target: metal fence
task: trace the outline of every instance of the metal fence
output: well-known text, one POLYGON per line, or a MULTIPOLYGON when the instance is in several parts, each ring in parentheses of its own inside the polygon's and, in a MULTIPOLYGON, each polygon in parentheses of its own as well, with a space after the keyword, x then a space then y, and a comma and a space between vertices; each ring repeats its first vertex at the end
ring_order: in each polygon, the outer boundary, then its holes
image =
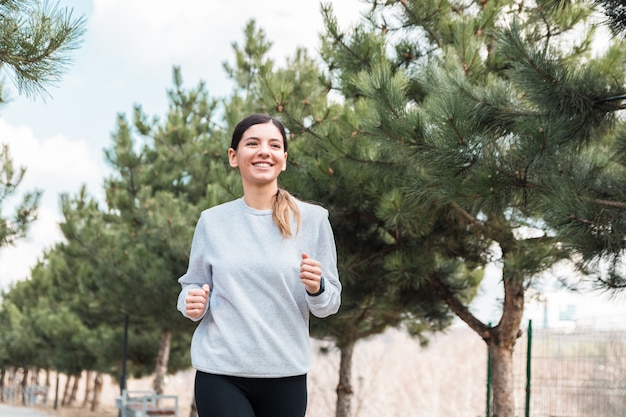
POLYGON ((523 337, 517 342, 514 360, 515 368, 517 416, 538 417, 626 417, 626 329, 605 329, 594 327, 579 327, 564 329, 533 329, 530 321, 523 337))

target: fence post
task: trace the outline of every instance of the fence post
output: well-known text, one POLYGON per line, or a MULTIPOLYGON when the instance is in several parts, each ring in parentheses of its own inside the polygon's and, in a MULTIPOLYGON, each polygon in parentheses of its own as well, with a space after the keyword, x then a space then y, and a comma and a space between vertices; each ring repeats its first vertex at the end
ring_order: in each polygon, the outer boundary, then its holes
POLYGON ((527 351, 526 382, 526 390, 525 413, 525 417, 530 417, 530 406, 531 384, 531 365, 532 333, 532 320, 529 320, 528 324, 527 337, 527 351))
MULTIPOLYGON (((120 397, 124 396, 124 392, 127 388, 126 383, 126 372, 127 374, 126 365, 128 353, 128 337, 129 317, 128 313, 124 313, 124 319, 122 355, 122 369, 120 381, 120 397)), ((120 409, 117 417, 121 417, 126 413, 121 409, 120 409)))
MULTIPOLYGON (((487 383, 486 390, 486 417, 490 417, 491 391, 491 365, 490 346, 491 345, 487 344, 487 380, 486 385, 487 383)), ((491 321, 487 324, 491 327, 491 321)))

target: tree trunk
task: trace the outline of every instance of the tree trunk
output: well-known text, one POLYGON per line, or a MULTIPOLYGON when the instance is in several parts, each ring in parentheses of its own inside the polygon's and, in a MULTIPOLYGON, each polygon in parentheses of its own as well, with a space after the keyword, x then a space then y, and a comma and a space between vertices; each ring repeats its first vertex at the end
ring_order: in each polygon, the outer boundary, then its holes
POLYGON ((45 391, 44 404, 46 404, 47 406, 49 396, 49 392, 51 385, 51 381, 50 376, 51 372, 50 369, 46 369, 45 386, 45 391))
POLYGON ((500 322, 493 330, 493 338, 487 342, 491 356, 493 397, 493 417, 515 417, 515 406, 513 372, 513 352, 516 341, 521 335, 520 327, 524 308, 524 284, 505 277, 503 279, 504 283, 505 297, 502 316, 500 322))
POLYGON ((190 417, 199 417, 198 415, 195 398, 195 393, 191 404, 190 417))
POLYGON ((336 411, 336 417, 351 417, 351 404, 353 392, 351 383, 352 377, 352 359, 355 343, 354 339, 340 347, 340 353, 339 382, 336 390, 337 394, 336 411))
POLYGON ((71 391, 68 403, 68 407, 69 406, 73 405, 77 397, 77 395, 80 379, 81 381, 81 374, 75 374, 73 377, 73 382, 71 391))
POLYGON ((493 417, 506 417, 515 415, 515 407, 514 398, 512 394, 514 390, 513 379, 513 370, 512 351, 500 345, 494 343, 488 346, 491 362, 491 373, 493 392, 492 403, 493 417))
POLYGON ((100 396, 102 391, 103 385, 103 379, 101 373, 97 372, 95 378, 94 377, 93 396, 91 402, 90 411, 96 411, 100 404, 100 396))
POLYGON ((22 404, 26 406, 26 392, 27 382, 29 371, 27 367, 26 367, 24 368, 23 369, 23 377, 21 382, 22 394, 22 404))
POLYGON ((39 368, 34 366, 31 372, 31 385, 39 385, 39 368))
POLYGON ((84 399, 81 408, 85 408, 88 406, 91 395, 92 382, 91 381, 93 373, 93 371, 88 370, 87 372, 86 370, 85 385, 85 390, 84 399))
POLYGON ((515 275, 519 275, 519 271, 514 271, 506 261, 508 253, 514 253, 520 249, 515 246, 515 240, 511 238, 499 240, 505 262, 503 273, 504 301, 502 315, 497 326, 493 327, 487 326, 475 317, 456 295, 454 291, 444 282, 433 275, 428 277, 429 285, 457 316, 461 319, 485 341, 491 354, 493 396, 492 403, 493 404, 491 417, 515 417, 513 374, 513 350, 517 339, 521 334, 520 326, 524 309, 524 285, 515 275))
POLYGON ((160 345, 156 363, 155 377, 153 387, 157 395, 163 394, 165 376, 167 372, 171 341, 171 332, 168 330, 163 330, 160 339, 160 345))
POLYGON ((57 410, 59 405, 59 388, 60 378, 58 370, 54 372, 57 374, 56 375, 55 380, 56 380, 55 387, 55 394, 54 404, 53 406, 54 410, 57 410))
POLYGON ((67 406, 69 402, 69 396, 71 384, 72 376, 68 374, 66 380, 62 397, 61 406, 67 406))
POLYGON ((5 402, 4 393, 6 370, 5 368, 0 368, 0 402, 5 402))

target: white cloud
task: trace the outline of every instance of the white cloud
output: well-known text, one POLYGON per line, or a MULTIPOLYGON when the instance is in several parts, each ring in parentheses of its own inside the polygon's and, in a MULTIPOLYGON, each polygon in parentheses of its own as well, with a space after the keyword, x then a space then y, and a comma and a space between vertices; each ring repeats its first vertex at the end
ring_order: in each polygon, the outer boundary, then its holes
MULTIPOLYGON (((249 20, 254 19, 258 27, 264 30, 272 46, 271 53, 273 58, 280 61, 294 53, 297 47, 307 47, 313 55, 319 49, 319 36, 323 27, 319 1, 304 1, 296 4, 289 0, 277 0, 262 3, 252 0, 231 1, 211 0, 188 0, 176 2, 161 0, 94 0, 94 10, 91 19, 89 35, 99 56, 94 58, 107 62, 120 78, 138 75, 150 78, 164 73, 168 81, 172 65, 182 66, 183 73, 193 80, 200 79, 207 81, 210 90, 219 89, 216 94, 225 94, 222 62, 233 60, 232 42, 242 43, 244 26, 249 20)), ((364 5, 358 0, 335 1, 335 9, 340 23, 350 24, 357 20, 364 5)))
MULTIPOLYGON (((229 52, 232 41, 241 39, 245 23, 252 18, 266 31, 270 40, 283 52, 279 56, 291 54, 297 46, 316 47, 318 35, 322 28, 319 1, 295 2, 283 0, 268 2, 260 2, 252 0, 229 1, 213 0, 187 0, 176 2, 161 0, 95 0, 91 31, 93 36, 102 37, 118 54, 121 50, 131 59, 147 63, 159 63, 180 59, 211 60, 213 53, 221 57, 229 52)), ((352 0, 344 0, 336 5, 337 13, 344 15, 349 11, 354 18, 358 18, 359 2, 352 0)))
POLYGON ((100 163, 95 163, 94 156, 90 154, 86 142, 81 140, 73 141, 61 135, 40 140, 35 137, 32 130, 26 126, 15 127, 8 124, 0 117, 0 142, 8 144, 10 149, 10 153, 16 165, 23 166, 27 169, 21 188, 23 190, 35 188, 43 189, 48 193, 71 192, 76 191, 82 183, 97 185, 101 181, 100 163))
POLYGON ((38 212, 38 220, 32 224, 27 237, 12 247, 2 248, 0 252, 0 289, 16 280, 26 277, 30 269, 41 256, 43 251, 62 239, 58 224, 61 219, 58 200, 60 193, 75 194, 84 183, 92 195, 98 196, 104 174, 101 163, 89 153, 89 149, 84 140, 70 140, 60 135, 40 140, 35 137, 31 128, 24 126, 17 127, 9 125, 4 119, 0 118, 0 142, 9 146, 10 153, 15 165, 26 167, 26 173, 16 195, 3 204, 2 210, 10 211, 21 198, 22 193, 37 189, 44 192, 38 212))

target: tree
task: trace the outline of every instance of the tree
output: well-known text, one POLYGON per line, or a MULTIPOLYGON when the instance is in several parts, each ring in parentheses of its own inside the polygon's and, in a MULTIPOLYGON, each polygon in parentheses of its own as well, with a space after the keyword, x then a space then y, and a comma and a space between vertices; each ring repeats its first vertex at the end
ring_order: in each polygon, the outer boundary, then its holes
MULTIPOLYGON (((395 179, 403 204, 396 205, 396 218, 402 216, 401 233, 438 234, 437 225, 447 228, 437 251, 470 262, 498 262, 502 267, 503 301, 501 318, 494 327, 480 321, 460 296, 454 282, 440 273, 412 277, 438 294, 440 298, 487 343, 492 361, 494 394, 492 414, 502 417, 514 416, 512 353, 520 332, 525 290, 560 261, 575 261, 581 253, 587 260, 609 249, 614 257, 624 253, 623 202, 624 171, 614 158, 614 137, 620 137, 615 114, 623 106, 605 99, 624 95, 623 66, 612 64, 623 59, 623 46, 618 40, 605 56, 591 57, 592 26, 584 24, 594 11, 589 4, 569 1, 565 8, 548 1, 530 5, 505 1, 465 2, 399 0, 383 2, 372 1, 372 8, 365 21, 348 33, 340 30, 329 6, 323 7, 326 28, 322 50, 330 78, 330 87, 340 94, 355 116, 343 120, 352 124, 353 141, 377 143, 378 151, 372 158, 384 163, 414 167, 395 179), (468 242, 476 250, 466 251, 468 242)), ((317 132, 331 132, 326 139, 338 144, 342 135, 327 126, 338 121, 321 114, 311 128, 317 132)), ((414 262, 415 255, 398 259, 396 270, 403 271, 414 262)), ((378 210, 375 217, 392 230, 394 218, 378 210)), ((369 160, 360 167, 369 171, 373 165, 369 160)))

